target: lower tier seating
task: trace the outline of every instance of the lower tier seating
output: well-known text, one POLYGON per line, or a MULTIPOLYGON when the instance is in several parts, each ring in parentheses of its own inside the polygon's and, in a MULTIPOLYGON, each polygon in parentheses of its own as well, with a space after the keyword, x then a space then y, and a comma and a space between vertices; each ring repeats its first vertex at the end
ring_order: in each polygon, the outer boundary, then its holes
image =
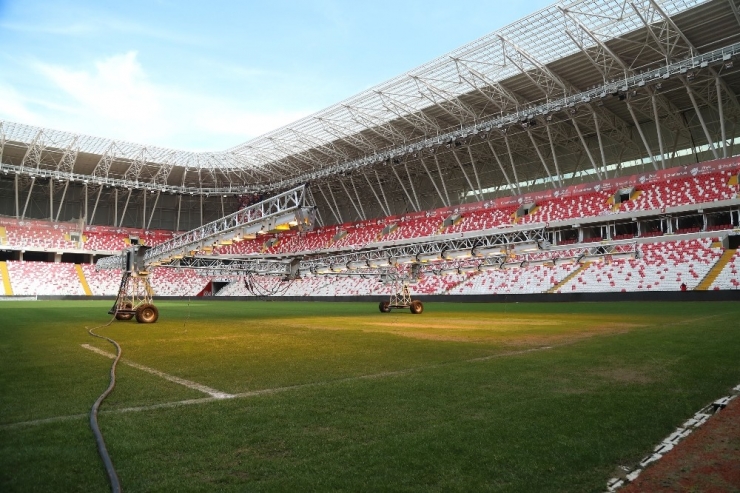
POLYGON ((64 263, 10 261, 6 263, 14 295, 81 295, 85 294, 74 264, 64 263))
MULTIPOLYGON (((533 265, 510 263, 508 268, 462 273, 452 270, 448 275, 426 273, 409 287, 414 295, 447 294, 451 295, 544 293, 553 290, 562 293, 666 291, 679 291, 684 284, 689 291, 695 289, 713 268, 721 270, 708 289, 739 289, 740 255, 736 251, 726 264, 718 263, 724 251, 714 239, 704 238, 639 244, 637 258, 612 259, 596 262, 545 264, 533 264, 546 258, 543 254, 533 254, 528 259, 533 265)), ((395 287, 381 283, 377 277, 309 275, 297 280, 286 282, 274 277, 237 277, 219 292, 218 296, 374 296, 389 296, 395 287)), ((85 295, 84 289, 74 264, 65 263, 6 261, 7 268, 14 295, 85 295)), ((198 296, 211 280, 194 270, 160 267, 152 270, 150 280, 156 296, 198 296)), ((92 295, 114 296, 118 291, 121 275, 119 270, 97 271, 93 265, 81 265, 82 270, 92 295)), ((561 257, 570 258, 575 256, 575 252, 565 251, 561 257)))

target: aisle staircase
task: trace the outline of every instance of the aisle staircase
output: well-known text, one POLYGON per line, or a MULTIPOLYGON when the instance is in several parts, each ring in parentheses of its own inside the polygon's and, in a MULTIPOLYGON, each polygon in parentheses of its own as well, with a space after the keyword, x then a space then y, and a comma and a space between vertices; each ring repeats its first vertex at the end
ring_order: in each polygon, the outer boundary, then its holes
POLYGON ((5 261, 0 261, 0 275, 2 276, 2 280, 4 288, 4 292, 6 296, 12 296, 13 294, 12 285, 11 287, 9 272, 5 261))
POLYGON ((548 290, 547 293, 555 293, 568 282, 579 274, 592 264, 589 262, 583 262, 579 268, 572 272, 557 284, 548 290))
POLYGON ((86 296, 92 296, 91 290, 87 281, 83 270, 80 264, 75 264, 75 268, 82 287, 84 291, 86 296))
POLYGON ((704 291, 708 290, 726 265, 730 262, 736 251, 733 249, 726 249, 721 256, 694 290, 700 291, 704 291))

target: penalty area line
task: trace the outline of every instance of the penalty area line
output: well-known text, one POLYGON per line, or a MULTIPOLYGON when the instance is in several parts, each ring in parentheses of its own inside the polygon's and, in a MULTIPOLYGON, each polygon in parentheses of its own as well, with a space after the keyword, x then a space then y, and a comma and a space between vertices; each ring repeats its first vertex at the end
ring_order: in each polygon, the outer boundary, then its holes
MULTIPOLYGON (((121 362, 129 366, 154 375, 169 381, 206 394, 215 399, 224 399, 233 398, 234 395, 217 390, 195 382, 180 378, 140 364, 130 361, 122 357, 121 362)), ((81 344, 82 347, 95 353, 111 359, 115 358, 116 355, 87 344, 81 344)))

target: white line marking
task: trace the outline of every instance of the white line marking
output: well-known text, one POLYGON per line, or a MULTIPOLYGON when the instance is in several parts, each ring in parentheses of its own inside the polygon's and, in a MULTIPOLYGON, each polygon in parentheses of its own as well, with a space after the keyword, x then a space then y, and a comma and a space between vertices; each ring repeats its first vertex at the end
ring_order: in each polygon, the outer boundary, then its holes
MULTIPOLYGON (((171 382, 205 393, 216 399, 224 399, 233 398, 234 395, 219 391, 198 383, 194 382, 171 375, 165 373, 157 370, 122 358, 120 362, 132 367, 160 377, 171 382)), ((82 343, 82 347, 103 356, 113 359, 115 358, 115 354, 110 353, 90 345, 82 343)))
MULTIPOLYGON (((111 414, 146 411, 160 409, 172 408, 190 405, 209 403, 228 398, 246 398, 279 393, 306 388, 324 386, 337 383, 342 383, 361 380, 399 376, 413 373, 418 371, 437 368, 458 363, 467 363, 484 361, 496 358, 520 355, 532 352, 552 349, 558 346, 544 346, 527 349, 494 354, 489 356, 479 357, 461 361, 454 361, 411 368, 343 378, 327 381, 309 383, 250 391, 234 394, 228 394, 218 393, 229 397, 211 397, 168 402, 150 405, 109 410, 101 410, 100 414, 111 414)), ((17 428, 54 422, 72 420, 88 416, 79 414, 4 424, 0 424, 0 430, 17 428)), ((166 375, 155 370, 120 359, 125 363, 160 376, 166 375)), ((91 346, 83 345, 85 348, 107 357, 114 358, 112 354, 91 346)), ((170 378, 178 378, 167 375, 170 378)))

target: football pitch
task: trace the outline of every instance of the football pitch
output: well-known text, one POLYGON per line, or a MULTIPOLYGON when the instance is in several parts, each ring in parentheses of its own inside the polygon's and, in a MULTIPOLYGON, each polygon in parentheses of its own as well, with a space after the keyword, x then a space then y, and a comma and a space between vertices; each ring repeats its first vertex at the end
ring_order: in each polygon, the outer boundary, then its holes
MULTIPOLYGON (((117 373, 118 385, 100 409, 100 425, 124 491, 603 491, 619 465, 633 466, 692 414, 740 383, 740 304, 731 302, 677 303, 547 303, 539 304, 427 303, 421 316, 400 309, 384 315, 372 302, 334 303, 249 301, 162 301, 157 324, 116 321, 96 331, 119 342, 124 352, 117 373)), ((90 406, 108 385, 113 345, 89 335, 86 329, 107 324, 111 302, 89 301, 0 302, 0 491, 107 491, 109 487, 88 422, 90 406)))

